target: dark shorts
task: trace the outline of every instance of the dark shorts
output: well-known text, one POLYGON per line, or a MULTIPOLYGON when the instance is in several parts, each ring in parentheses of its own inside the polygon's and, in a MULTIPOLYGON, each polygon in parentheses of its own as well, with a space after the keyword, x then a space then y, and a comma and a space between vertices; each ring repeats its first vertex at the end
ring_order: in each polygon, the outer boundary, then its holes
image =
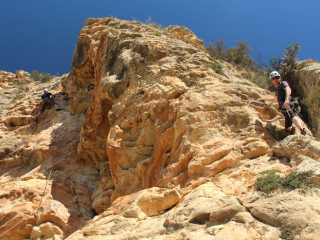
POLYGON ((44 112, 47 107, 50 107, 54 105, 55 103, 53 99, 51 98, 46 98, 42 100, 41 113, 44 112))

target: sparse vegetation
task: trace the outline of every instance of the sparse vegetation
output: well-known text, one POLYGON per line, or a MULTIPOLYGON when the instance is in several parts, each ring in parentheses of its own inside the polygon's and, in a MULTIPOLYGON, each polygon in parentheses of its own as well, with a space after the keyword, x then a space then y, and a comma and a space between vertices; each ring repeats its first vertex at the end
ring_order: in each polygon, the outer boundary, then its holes
POLYGON ((274 57, 270 60, 270 66, 268 70, 268 72, 275 70, 279 71, 281 75, 284 80, 287 80, 287 78, 291 77, 293 71, 297 69, 298 64, 297 63, 297 54, 300 49, 300 46, 297 42, 296 44, 287 46, 286 45, 284 54, 282 58, 278 58, 274 57))
POLYGON ((222 39, 218 38, 217 42, 216 42, 214 47, 210 41, 209 45, 208 49, 207 49, 209 53, 213 58, 217 59, 226 60, 227 50, 226 44, 222 39))
POLYGON ((292 231, 289 227, 285 226, 281 227, 281 233, 280 238, 286 240, 292 240, 294 239, 292 231))
POLYGON ((209 47, 207 49, 208 52, 213 58, 218 59, 224 60, 235 65, 246 69, 253 70, 255 66, 255 62, 251 56, 249 56, 249 54, 252 50, 247 41, 236 41, 236 47, 232 47, 228 49, 227 50, 226 44, 222 39, 218 39, 215 45, 213 47, 213 43, 209 43, 209 47))
POLYGON ((280 173, 282 172, 278 169, 273 169, 269 170, 266 170, 262 172, 259 173, 261 174, 265 174, 276 173, 280 173))
POLYGON ((306 66, 308 66, 306 65, 312 63, 317 62, 310 59, 307 60, 303 60, 305 61, 298 63, 296 68, 298 69, 296 70, 301 70, 302 69, 306 66))
MULTIPOLYGON (((314 62, 313 60, 309 60, 299 63, 297 60, 297 55, 300 49, 300 45, 298 43, 286 46, 283 56, 279 58, 274 57, 270 60, 269 65, 262 64, 261 57, 259 54, 256 62, 249 54, 251 51, 251 47, 249 46, 247 41, 236 41, 236 47, 227 48, 226 43, 221 39, 219 37, 214 45, 210 42, 207 51, 214 59, 226 61, 231 63, 245 71, 248 79, 260 87, 271 91, 275 91, 275 88, 269 79, 270 72, 276 70, 280 72, 282 79, 289 82, 292 77, 295 70, 299 70, 305 67, 307 63, 314 62)), ((308 112, 313 127, 316 133, 317 139, 320 139, 320 135, 319 131, 320 127, 320 87, 315 87, 301 103, 306 107, 305 112, 308 112)), ((209 66, 218 73, 221 73, 221 67, 215 63, 214 63, 209 66)), ((279 136, 280 140, 283 137, 279 136)))
POLYGON ((259 55, 256 62, 249 54, 252 50, 247 41, 236 41, 236 47, 227 48, 226 43, 221 39, 219 37, 214 46, 210 41, 207 51, 214 59, 218 59, 226 61, 233 64, 238 67, 247 71, 248 72, 249 80, 261 87, 266 89, 273 90, 273 86, 270 82, 268 76, 271 71, 275 70, 279 71, 282 75, 284 79, 290 75, 298 66, 296 58, 297 54, 300 49, 300 45, 297 43, 293 45, 289 45, 285 47, 285 51, 283 57, 279 58, 273 57, 270 61, 269 66, 262 63, 261 59, 261 55, 259 55))
POLYGON ((309 187, 308 180, 312 175, 312 173, 311 172, 307 172, 299 173, 294 172, 282 179, 281 184, 282 188, 289 191, 299 188, 306 189, 309 187))
POLYGON ((40 73, 36 70, 33 70, 31 74, 31 77, 34 81, 47 82, 54 78, 56 76, 52 76, 50 73, 46 73, 44 74, 40 73))
POLYGON ((146 21, 145 19, 145 23, 150 26, 158 29, 161 30, 163 29, 162 25, 158 23, 153 21, 151 17, 149 17, 146 21))
POLYGON ((265 192, 270 192, 276 190, 280 188, 279 181, 280 183, 281 177, 275 173, 277 172, 275 171, 271 171, 267 173, 260 173, 266 176, 258 178, 254 186, 259 190, 265 192))
POLYGON ((250 77, 249 80, 257 85, 262 88, 267 89, 271 89, 272 85, 271 80, 270 82, 269 77, 266 71, 259 72, 255 71, 256 72, 252 72, 250 77))
POLYGON ((217 73, 221 74, 225 73, 223 71, 223 65, 217 61, 214 61, 209 63, 208 62, 207 67, 212 69, 217 73))
POLYGON ((14 98, 13 96, 12 102, 16 102, 14 101, 18 100, 22 98, 22 96, 20 92, 19 93, 15 93, 14 98))
POLYGON ((160 30, 164 29, 161 24, 154 22, 149 22, 148 25, 158 29, 160 30))
POLYGON ((276 173, 280 173, 280 171, 276 169, 275 170, 271 170, 259 173, 263 175, 263 176, 257 179, 256 183, 254 185, 257 189, 257 190, 265 192, 271 192, 277 190, 286 191, 290 191, 299 188, 306 189, 311 186, 308 184, 308 180, 313 174, 312 172, 308 172, 298 173, 294 172, 289 175, 285 177, 281 177, 276 173))
POLYGON ((4 111, 9 110, 9 107, 6 105, 1 105, 0 107, 0 111, 4 111))
POLYGON ((163 34, 160 32, 153 32, 148 34, 156 36, 161 36, 163 34))

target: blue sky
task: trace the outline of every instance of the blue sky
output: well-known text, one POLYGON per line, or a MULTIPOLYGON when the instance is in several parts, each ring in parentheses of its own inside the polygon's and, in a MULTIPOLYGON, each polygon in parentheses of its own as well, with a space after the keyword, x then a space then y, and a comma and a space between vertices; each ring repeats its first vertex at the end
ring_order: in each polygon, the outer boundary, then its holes
POLYGON ((301 49, 298 55, 298 60, 309 59, 320 60, 320 0, 271 0, 267 1, 257 0, 163 0, 159 1, 145 0, 90 0, 0 0, 0 70, 13 72, 19 69, 23 69, 29 72, 35 69, 43 73, 47 72, 60 75, 69 72, 78 35, 87 17, 107 17, 111 16, 127 20, 137 20, 143 22, 150 18, 164 27, 171 25, 181 25, 189 28, 208 45, 209 41, 214 43, 219 38, 223 39, 229 47, 235 46, 235 40, 247 40, 252 49, 251 56, 256 58, 258 54, 262 54, 262 59, 266 64, 273 56, 281 57, 284 51, 285 46, 300 43, 301 49))

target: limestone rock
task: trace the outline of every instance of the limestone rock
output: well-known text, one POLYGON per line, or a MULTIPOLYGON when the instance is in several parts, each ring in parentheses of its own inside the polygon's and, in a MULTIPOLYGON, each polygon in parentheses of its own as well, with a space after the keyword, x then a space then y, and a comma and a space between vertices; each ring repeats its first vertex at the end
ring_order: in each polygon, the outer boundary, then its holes
POLYGON ((0 90, 7 89, 13 86, 13 84, 16 79, 16 75, 12 73, 3 71, 0 71, 0 90))
POLYGON ((11 127, 18 126, 22 126, 30 124, 34 119, 34 117, 30 115, 24 116, 26 115, 19 116, 20 115, 16 116, 11 116, 3 119, 4 123, 8 126, 13 126, 11 127))
POLYGON ((297 167, 297 172, 301 173, 308 172, 312 172, 311 182, 315 184, 320 185, 320 162, 318 161, 316 161, 308 157, 305 156, 300 158, 301 162, 297 167))
POLYGON ((8 89, 16 85, 16 86, 30 82, 31 82, 31 74, 23 70, 17 70, 15 74, 9 72, 1 71, 0 69, 0 90, 4 89, 8 89))
MULTIPOLYGON (((126 215, 127 212, 135 211, 136 205, 136 194, 117 199, 114 205, 108 210, 88 223, 83 229, 74 233, 67 238, 68 240, 77 239, 89 239, 93 236, 98 236, 102 239, 200 239, 234 239, 279 239, 280 234, 279 230, 255 220, 235 198, 227 196, 212 184, 208 183, 200 186, 185 195, 178 204, 174 205, 169 211, 161 212, 155 217, 143 218, 138 221, 130 215, 126 215), (223 207, 224 214, 220 214, 219 224, 209 222, 210 213, 216 213, 220 211, 218 206, 223 207), (234 209, 229 213, 227 209, 234 209)), ((146 189, 139 192, 140 196, 147 195, 150 190, 146 189)))
POLYGON ((308 237, 308 234, 312 232, 311 236, 319 236, 319 231, 320 217, 318 213, 320 209, 319 195, 310 196, 301 194, 297 191, 292 191, 292 192, 276 195, 272 197, 261 197, 252 202, 249 197, 243 203, 243 205, 250 210, 251 214, 258 219, 271 225, 280 227, 281 226, 285 226, 292 230, 297 237, 297 239, 313 239, 308 237))
POLYGON ((31 80, 31 74, 23 70, 17 70, 16 72, 16 76, 20 83, 21 82, 30 82, 31 80))
POLYGON ((101 180, 95 190, 93 198, 95 208, 99 213, 118 197, 136 192, 138 190, 151 187, 172 188, 179 185, 185 185, 201 176, 207 177, 213 176, 226 169, 234 166, 242 159, 254 159, 267 154, 270 148, 261 135, 266 134, 256 110, 262 107, 258 100, 259 92, 266 94, 247 80, 238 78, 234 69, 229 70, 228 75, 218 75, 207 64, 213 61, 206 53, 192 46, 191 41, 199 48, 199 42, 192 32, 182 27, 174 26, 161 30, 135 22, 122 21, 112 18, 90 19, 80 33, 74 56, 72 68, 69 76, 63 80, 62 85, 70 100, 70 112, 75 113, 87 112, 81 132, 78 153, 80 157, 96 167, 102 173, 101 180), (234 88, 225 87, 230 83, 234 88), (161 31, 156 36, 153 31, 161 31), (177 33, 173 39, 172 33, 177 33))
POLYGON ((320 150, 320 144, 309 135, 285 136, 280 142, 266 129, 267 123, 283 127, 283 118, 274 105, 265 105, 258 99, 272 96, 270 92, 262 89, 245 79, 246 74, 230 64, 222 61, 224 72, 218 75, 209 65, 214 61, 202 48, 204 44, 189 30, 183 27, 173 26, 163 29, 150 25, 111 18, 87 19, 78 39, 70 73, 53 79, 47 83, 35 82, 16 83, 17 79, 15 74, 0 72, 0 100, 5 107, 1 108, 0 127, 0 239, 200 239, 279 239, 283 225, 291 229, 296 239, 312 239, 319 234, 319 191, 317 187, 303 193, 298 190, 292 192, 267 195, 256 191, 254 184, 262 171, 278 169, 285 175, 297 171, 314 168, 316 174, 313 180, 317 184, 320 150), (47 87, 55 96, 55 100, 64 110, 47 109, 40 115, 37 122, 31 121, 40 110, 42 89, 47 87))
POLYGON ((316 141, 307 137, 303 137, 295 135, 291 135, 293 136, 289 136, 279 143, 273 147, 273 152, 276 156, 280 157, 284 157, 288 159, 292 164, 293 166, 299 164, 304 159, 303 157, 305 156, 314 160, 318 162, 320 162, 320 145, 319 141, 316 141))
POLYGON ((53 232, 52 238, 62 238, 79 228, 94 215, 91 204, 90 196, 98 179, 98 171, 91 166, 86 166, 78 156, 76 151, 79 140, 80 127, 83 122, 83 115, 73 116, 67 110, 58 112, 53 109, 49 109, 39 116, 38 124, 34 122, 34 118, 40 109, 41 97, 44 88, 48 88, 56 96, 55 101, 67 108, 66 100, 61 93, 60 79, 56 78, 47 83, 33 82, 27 82, 20 85, 14 85, 0 92, 0 100, 10 107, 2 112, 0 123, 0 160, 1 164, 0 173, 0 207, 1 217, 0 238, 17 239, 30 238, 32 234, 41 235, 41 237, 48 238, 46 232, 53 232), (14 98, 14 96, 21 93, 20 98, 14 98), (46 226, 49 222, 55 226, 46 226))
POLYGON ((187 43, 195 47, 201 48, 205 48, 205 46, 202 40, 198 39, 198 37, 187 28, 186 27, 178 26, 170 26, 167 28, 166 29, 169 33, 174 35, 174 37, 187 43))
POLYGON ((319 86, 320 84, 320 63, 315 61, 309 60, 305 60, 307 61, 300 62, 299 65, 303 67, 302 68, 294 72, 294 76, 291 80, 293 84, 292 85, 293 90, 297 92, 303 98, 305 98, 308 94, 315 86, 319 86))
POLYGON ((34 227, 32 230, 31 237, 30 239, 34 240, 39 239, 55 239, 53 240, 63 239, 63 232, 60 228, 49 222, 42 224, 38 227, 34 227))
MULTIPOLYGON (((296 96, 297 96, 302 100, 306 98, 316 87, 320 86, 320 63, 315 61, 309 60, 304 60, 306 61, 299 62, 298 67, 299 65, 299 70, 295 70, 291 79, 290 80, 291 85, 294 92, 296 96)), ((309 112, 308 117, 312 127, 316 130, 318 134, 320 130, 320 126, 318 120, 314 117, 312 117, 309 112)))

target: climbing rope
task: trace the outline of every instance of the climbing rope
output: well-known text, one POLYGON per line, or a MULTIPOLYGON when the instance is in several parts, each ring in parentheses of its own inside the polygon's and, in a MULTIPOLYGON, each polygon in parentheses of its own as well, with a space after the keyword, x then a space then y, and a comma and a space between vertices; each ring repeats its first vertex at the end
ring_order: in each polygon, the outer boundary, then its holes
MULTIPOLYGON (((44 197, 48 183, 49 179, 50 180, 52 170, 51 168, 49 175, 48 179, 47 179, 43 193, 41 198, 40 203, 36 210, 34 214, 35 218, 37 218, 36 215, 40 208, 42 204, 42 201, 44 197)), ((11 227, 4 232, 2 233, 0 233, 0 238, 6 233, 13 229, 14 228, 18 225, 23 221, 23 219, 21 220, 11 227)))

